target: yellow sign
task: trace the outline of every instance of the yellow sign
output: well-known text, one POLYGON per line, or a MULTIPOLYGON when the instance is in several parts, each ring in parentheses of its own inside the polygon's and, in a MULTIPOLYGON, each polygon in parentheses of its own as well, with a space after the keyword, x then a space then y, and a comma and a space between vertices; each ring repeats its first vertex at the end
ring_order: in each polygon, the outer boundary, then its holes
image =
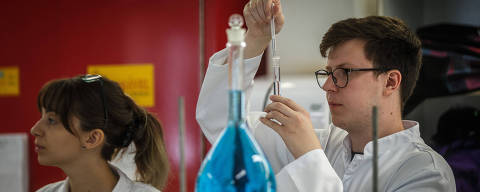
POLYGON ((128 64, 126 65, 97 65, 87 66, 87 74, 99 74, 106 77, 119 83, 122 88, 138 105, 146 107, 154 107, 154 85, 153 64, 128 64))
POLYGON ((0 67, 0 96, 18 96, 20 91, 19 90, 19 68, 15 66, 16 67, 0 67))

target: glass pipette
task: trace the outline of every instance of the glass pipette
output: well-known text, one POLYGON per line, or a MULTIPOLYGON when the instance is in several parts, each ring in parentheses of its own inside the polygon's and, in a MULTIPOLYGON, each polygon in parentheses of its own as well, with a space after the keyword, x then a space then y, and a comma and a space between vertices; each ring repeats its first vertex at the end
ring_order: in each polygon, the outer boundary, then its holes
POLYGON ((272 62, 274 77, 273 85, 274 91, 274 95, 280 95, 280 67, 279 62, 280 58, 276 53, 276 46, 275 27, 275 21, 273 11, 274 5, 275 7, 274 3, 272 3, 271 10, 272 14, 271 23, 271 38, 272 38, 271 42, 272 58, 272 62))

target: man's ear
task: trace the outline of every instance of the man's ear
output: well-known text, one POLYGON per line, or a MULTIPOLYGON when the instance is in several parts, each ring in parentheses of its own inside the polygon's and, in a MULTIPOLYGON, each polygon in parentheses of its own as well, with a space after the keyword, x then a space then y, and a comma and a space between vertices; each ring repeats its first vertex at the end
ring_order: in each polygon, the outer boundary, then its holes
POLYGON ((400 71, 395 69, 396 70, 391 70, 386 73, 386 81, 383 93, 384 96, 388 96, 397 91, 401 88, 402 75, 401 75, 400 71))
POLYGON ((92 149, 101 146, 105 138, 104 132, 100 129, 96 129, 89 131, 89 132, 82 136, 82 148, 85 149, 92 149))

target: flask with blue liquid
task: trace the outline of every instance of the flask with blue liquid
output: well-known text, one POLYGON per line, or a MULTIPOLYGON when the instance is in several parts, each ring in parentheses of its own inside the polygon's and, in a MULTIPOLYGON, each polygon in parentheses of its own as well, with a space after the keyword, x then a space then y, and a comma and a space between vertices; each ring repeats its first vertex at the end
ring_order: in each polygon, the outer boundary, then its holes
POLYGON ((207 155, 202 164, 197 178, 195 191, 200 192, 276 192, 275 176, 267 160, 253 136, 249 132, 245 117, 245 110, 244 93, 242 89, 243 77, 243 49, 246 45, 244 41, 245 30, 242 28, 243 22, 242 16, 235 14, 230 17, 229 22, 230 27, 227 31, 228 41, 227 45, 228 51, 228 74, 229 96, 229 111, 227 127, 207 155))

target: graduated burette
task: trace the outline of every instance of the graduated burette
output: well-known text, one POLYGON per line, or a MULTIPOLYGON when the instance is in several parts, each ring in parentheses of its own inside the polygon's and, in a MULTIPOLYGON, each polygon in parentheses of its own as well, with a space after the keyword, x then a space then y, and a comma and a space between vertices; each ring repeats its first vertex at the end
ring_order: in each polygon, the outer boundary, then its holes
POLYGON ((273 72, 274 76, 273 83, 274 95, 280 95, 280 66, 279 62, 280 60, 280 56, 277 55, 276 50, 276 39, 275 24, 275 20, 273 12, 274 6, 275 6, 273 2, 272 4, 271 9, 272 14, 271 23, 271 39, 272 61, 273 72))

